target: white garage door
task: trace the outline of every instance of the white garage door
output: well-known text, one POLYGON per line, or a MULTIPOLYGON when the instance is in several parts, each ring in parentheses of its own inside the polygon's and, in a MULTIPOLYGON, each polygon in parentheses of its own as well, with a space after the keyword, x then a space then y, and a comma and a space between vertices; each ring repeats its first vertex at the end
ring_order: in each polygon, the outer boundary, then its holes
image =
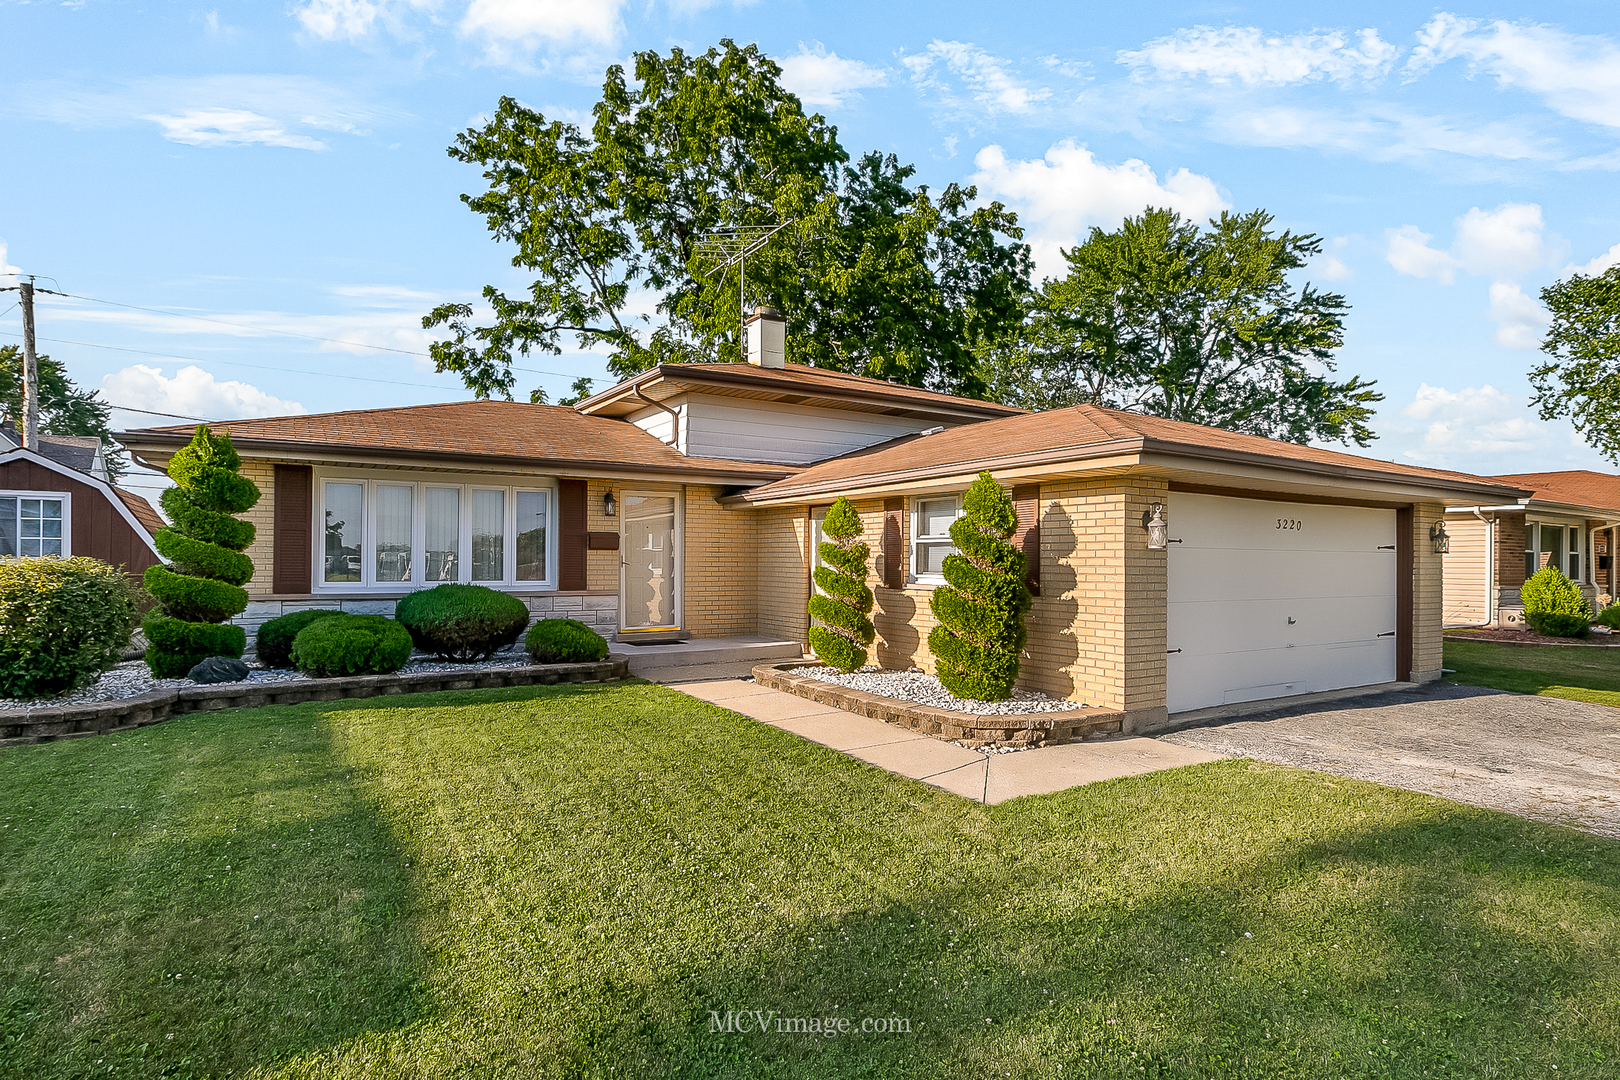
POLYGON ((1172 494, 1166 509, 1171 543, 1168 553, 1168 708, 1171 713, 1225 704, 1392 681, 1396 673, 1396 512, 1391 510, 1275 502, 1193 494, 1172 494))

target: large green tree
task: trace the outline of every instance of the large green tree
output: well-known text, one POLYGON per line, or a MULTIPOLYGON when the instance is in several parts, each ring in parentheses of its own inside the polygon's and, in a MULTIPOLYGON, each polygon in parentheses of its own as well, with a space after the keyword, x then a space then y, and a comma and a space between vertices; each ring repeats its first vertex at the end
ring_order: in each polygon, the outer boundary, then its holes
POLYGON ((1552 319, 1541 348, 1551 359, 1529 372, 1536 393, 1532 403, 1539 406, 1543 420, 1569 415, 1578 431, 1612 462, 1620 464, 1620 265, 1597 275, 1575 274, 1542 290, 1540 296, 1552 319))
POLYGON ((1069 272, 1042 285, 1018 334, 987 353, 986 375, 996 399, 1036 410, 1091 403, 1302 443, 1315 439, 1367 445, 1376 437, 1367 424, 1381 395, 1357 375, 1340 382, 1332 378, 1348 305, 1342 295, 1292 283, 1291 275, 1322 249, 1318 236, 1273 230, 1273 217, 1263 211, 1221 215, 1202 228, 1170 210, 1150 208, 1110 233, 1094 227, 1085 243, 1064 252, 1069 272))
POLYGON ((726 41, 704 53, 636 53, 632 73, 611 66, 589 131, 504 98, 486 126, 459 135, 450 156, 482 167, 488 190, 462 198, 498 240, 514 243, 513 265, 535 276, 519 296, 488 285, 482 295, 494 318, 480 324, 472 304, 444 303, 423 320, 450 333, 431 348, 439 370, 456 371, 479 396, 512 396, 516 355, 606 347, 612 373, 626 377, 655 363, 740 360, 740 317, 757 303, 773 304, 787 316, 789 359, 962 392, 982 391, 973 347, 1017 321, 1028 280, 1028 256, 1014 217, 998 204, 975 206, 976 191, 952 185, 934 196, 893 158, 871 153, 852 165, 833 128, 780 85, 780 68, 754 47, 726 41), (780 231, 747 261, 746 288, 715 243, 716 233, 757 234, 780 226, 780 231))
MULTIPOLYGON (((40 428, 43 433, 61 436, 94 436, 102 440, 107 468, 115 483, 127 466, 110 431, 110 406, 99 397, 99 391, 82 390, 67 376, 64 366, 47 355, 38 355, 37 361, 40 389, 40 428)), ((0 408, 21 427, 23 384, 23 352, 17 345, 0 346, 0 408)))

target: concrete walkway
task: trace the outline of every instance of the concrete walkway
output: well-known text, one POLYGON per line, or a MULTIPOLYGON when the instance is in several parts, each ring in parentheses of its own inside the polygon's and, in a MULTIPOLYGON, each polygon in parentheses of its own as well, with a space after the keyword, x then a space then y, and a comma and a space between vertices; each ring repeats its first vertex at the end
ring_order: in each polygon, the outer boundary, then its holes
POLYGON ((766 723, 890 771, 982 803, 993 804, 1026 795, 1046 794, 1096 781, 1220 759, 1225 755, 1145 738, 1119 738, 1046 747, 1014 753, 987 755, 736 678, 671 685, 675 690, 766 723))

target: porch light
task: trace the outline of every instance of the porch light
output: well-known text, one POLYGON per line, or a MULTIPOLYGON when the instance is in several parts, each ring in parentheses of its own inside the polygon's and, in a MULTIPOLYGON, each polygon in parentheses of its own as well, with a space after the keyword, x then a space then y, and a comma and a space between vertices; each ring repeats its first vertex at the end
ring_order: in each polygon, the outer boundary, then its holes
POLYGON ((1163 504, 1153 504, 1151 516, 1145 524, 1148 535, 1147 549, 1152 550, 1166 550, 1168 545, 1167 530, 1167 525, 1163 518, 1163 504))
POLYGON ((1439 554, 1445 554, 1449 552, 1450 542, 1450 536, 1445 532, 1444 521, 1435 523, 1430 532, 1430 538, 1434 553, 1439 554))
POLYGON ((604 514, 609 517, 616 516, 617 504, 611 488, 604 493, 604 514))

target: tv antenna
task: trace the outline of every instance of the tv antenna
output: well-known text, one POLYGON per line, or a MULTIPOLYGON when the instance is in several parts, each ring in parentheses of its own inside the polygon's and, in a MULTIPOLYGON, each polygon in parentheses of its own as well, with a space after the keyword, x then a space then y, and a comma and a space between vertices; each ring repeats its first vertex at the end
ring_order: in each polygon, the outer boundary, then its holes
POLYGON ((707 278, 736 266, 739 270, 739 351, 743 348, 746 331, 747 315, 745 291, 747 257, 763 249, 771 237, 792 222, 786 221, 776 225, 741 226, 710 231, 696 247, 694 254, 722 260, 705 273, 707 278))

